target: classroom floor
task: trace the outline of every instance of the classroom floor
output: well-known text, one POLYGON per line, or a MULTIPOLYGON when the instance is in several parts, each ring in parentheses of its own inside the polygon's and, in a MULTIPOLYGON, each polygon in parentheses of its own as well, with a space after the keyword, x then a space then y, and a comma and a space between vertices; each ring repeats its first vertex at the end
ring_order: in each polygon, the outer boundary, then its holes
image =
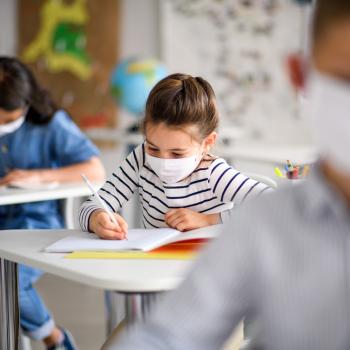
MULTIPOLYGON (((46 274, 37 284, 38 289, 43 297, 47 305, 52 312, 58 325, 62 325, 71 331, 75 338, 80 350, 99 350, 105 339, 105 326, 104 303, 104 298, 103 291, 87 287, 87 286, 46 274)), ((36 342, 32 346, 32 350, 44 350, 45 348, 40 344, 36 342)))
MULTIPOLYGON (((37 287, 49 308, 53 313, 57 324, 66 327, 71 331, 75 338, 80 350, 99 350, 105 339, 105 331, 104 296, 103 291, 88 287, 84 285, 65 280, 58 277, 46 274, 37 284, 37 287)), ((224 350, 238 350, 242 337, 241 326, 237 333, 228 343, 224 350)), ((45 349, 39 342, 32 342, 32 350, 43 350, 45 349)))

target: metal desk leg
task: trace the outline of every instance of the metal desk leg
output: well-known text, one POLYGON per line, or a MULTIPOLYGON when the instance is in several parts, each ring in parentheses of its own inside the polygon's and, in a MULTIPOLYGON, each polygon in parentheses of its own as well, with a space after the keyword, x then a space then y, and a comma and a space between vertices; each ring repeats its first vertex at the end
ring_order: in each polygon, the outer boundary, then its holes
MULTIPOLYGON (((150 309, 150 306, 155 302, 157 298, 161 293, 120 293, 116 292, 114 295, 119 301, 122 296, 125 301, 125 317, 124 321, 120 322, 118 326, 108 335, 108 339, 102 347, 101 350, 110 350, 114 349, 114 345, 120 335, 120 332, 123 332, 125 327, 128 329, 134 322, 139 321, 143 321, 147 315, 150 309)), ((109 310, 111 314, 111 312, 117 312, 117 315, 120 316, 120 310, 109 310)))
POLYGON ((143 321, 147 315, 152 305, 156 300, 160 293, 123 293, 125 297, 125 320, 127 325, 131 325, 133 323, 137 321, 143 321))
POLYGON ((4 259, 0 259, 0 350, 18 350, 19 344, 19 316, 18 293, 18 273, 17 264, 4 259))
POLYGON ((106 332, 107 338, 113 331, 113 330, 123 322, 125 318, 125 306, 124 295, 110 291, 105 291, 105 301, 106 323, 106 332))
POLYGON ((65 227, 68 229, 74 229, 74 198, 67 198, 63 200, 63 214, 65 222, 65 227))

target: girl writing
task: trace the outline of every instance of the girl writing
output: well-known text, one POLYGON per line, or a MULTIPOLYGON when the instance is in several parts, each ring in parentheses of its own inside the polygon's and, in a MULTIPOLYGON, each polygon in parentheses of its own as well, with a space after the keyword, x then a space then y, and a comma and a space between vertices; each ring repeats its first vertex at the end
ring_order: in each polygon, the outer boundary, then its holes
POLYGON ((127 223, 117 212, 137 189, 142 208, 143 223, 145 228, 171 227, 181 231, 185 231, 219 223, 226 220, 230 211, 235 203, 240 204, 246 199, 270 190, 269 186, 251 179, 228 165, 225 160, 211 155, 210 150, 216 142, 219 117, 214 93, 209 83, 201 78, 183 74, 173 74, 160 81, 152 90, 147 100, 144 124, 145 142, 137 147, 125 160, 100 190, 99 194, 114 213, 118 225, 113 223, 105 211, 100 208, 93 196, 82 205, 80 213, 80 224, 84 230, 93 232, 105 239, 124 239, 127 234, 127 223))
MULTIPOLYGON (((15 184, 37 184, 51 182, 75 182, 80 181, 80 173, 84 172, 95 181, 101 181, 104 177, 104 169, 98 157, 98 150, 84 135, 73 122, 66 112, 57 108, 47 92, 40 87, 30 70, 18 60, 14 58, 0 56, 0 186, 15 184)), ((69 332, 56 326, 51 314, 33 285, 42 275, 41 271, 23 265, 19 266, 19 290, 20 318, 21 326, 25 333, 33 339, 42 340, 48 349, 74 350, 76 348, 69 332)), ((4 230, 13 229, 28 229, 63 228, 63 220, 59 204, 56 200, 12 205, 0 206, 0 229, 4 230)))

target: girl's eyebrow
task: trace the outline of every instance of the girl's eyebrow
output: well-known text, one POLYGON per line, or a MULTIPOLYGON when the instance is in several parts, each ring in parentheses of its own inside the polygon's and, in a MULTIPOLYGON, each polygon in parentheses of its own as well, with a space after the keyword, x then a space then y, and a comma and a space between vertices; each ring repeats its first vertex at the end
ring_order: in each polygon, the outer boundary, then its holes
POLYGON ((146 138, 146 142, 150 145, 156 148, 160 148, 151 142, 146 138))
POLYGON ((170 151, 187 151, 187 149, 183 148, 173 148, 175 149, 170 149, 170 151))
MULTIPOLYGON (((187 148, 176 148, 168 150, 171 151, 178 151, 176 152, 183 151, 187 151, 187 148)), ((146 142, 153 147, 159 149, 159 147, 154 144, 147 139, 146 138, 146 142)))

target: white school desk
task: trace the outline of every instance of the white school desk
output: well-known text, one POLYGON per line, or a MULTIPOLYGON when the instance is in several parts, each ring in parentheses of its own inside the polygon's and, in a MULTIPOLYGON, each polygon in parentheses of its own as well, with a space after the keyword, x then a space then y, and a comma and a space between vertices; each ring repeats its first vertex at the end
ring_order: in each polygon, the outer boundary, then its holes
MULTIPOLYGON (((74 198, 90 196, 91 192, 87 186, 83 183, 68 183, 66 184, 61 184, 57 187, 50 189, 45 188, 32 190, 28 189, 20 189, 10 188, 8 189, 0 188, 0 206, 3 205, 19 204, 33 202, 51 200, 64 200, 63 212, 67 229, 68 228, 74 228, 73 203, 74 198)), ((97 190, 102 185, 96 185, 95 184, 97 190)))
POLYGON ((54 242, 70 234, 69 230, 5 230, 0 232, 0 350, 17 350, 19 331, 19 318, 17 272, 17 264, 25 264, 55 275, 91 286, 124 294, 126 301, 126 321, 131 322, 136 319, 142 318, 152 300, 156 297, 157 293, 173 289, 182 281, 191 263, 190 261, 168 260, 100 260, 87 259, 79 260, 64 259, 64 254, 43 253, 43 249, 54 242))

